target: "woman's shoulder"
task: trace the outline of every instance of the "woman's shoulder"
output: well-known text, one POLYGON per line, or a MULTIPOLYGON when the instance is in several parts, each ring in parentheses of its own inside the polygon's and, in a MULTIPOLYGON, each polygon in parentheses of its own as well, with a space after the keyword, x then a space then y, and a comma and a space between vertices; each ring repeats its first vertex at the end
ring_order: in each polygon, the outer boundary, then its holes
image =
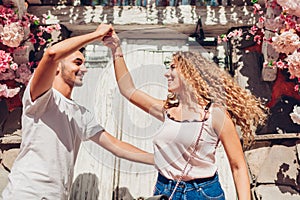
POLYGON ((210 110, 213 112, 226 112, 227 109, 225 108, 227 107, 222 104, 218 103, 212 103, 210 107, 210 110))
POLYGON ((211 107, 210 112, 212 116, 213 121, 218 122, 224 121, 225 118, 230 117, 230 115, 225 105, 223 105, 219 103, 213 103, 211 107))

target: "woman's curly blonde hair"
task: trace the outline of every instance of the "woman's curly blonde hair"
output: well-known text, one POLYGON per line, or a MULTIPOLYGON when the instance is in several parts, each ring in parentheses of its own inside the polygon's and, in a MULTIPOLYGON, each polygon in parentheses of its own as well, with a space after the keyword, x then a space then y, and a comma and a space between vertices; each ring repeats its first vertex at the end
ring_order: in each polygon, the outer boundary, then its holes
MULTIPOLYGON (((259 99, 246 90, 240 87, 228 73, 218 67, 215 63, 204 58, 200 53, 192 52, 176 52, 173 56, 173 62, 175 63, 176 67, 185 80, 188 92, 192 92, 191 98, 197 102, 200 106, 204 107, 211 101, 224 106, 230 115, 235 125, 238 125, 241 129, 244 147, 249 147, 253 141, 255 133, 254 134, 253 128, 263 124, 267 116, 268 110, 259 99)), ((171 99, 170 95, 166 101, 165 108, 169 108, 172 107, 170 100, 174 101, 174 95, 171 99)))

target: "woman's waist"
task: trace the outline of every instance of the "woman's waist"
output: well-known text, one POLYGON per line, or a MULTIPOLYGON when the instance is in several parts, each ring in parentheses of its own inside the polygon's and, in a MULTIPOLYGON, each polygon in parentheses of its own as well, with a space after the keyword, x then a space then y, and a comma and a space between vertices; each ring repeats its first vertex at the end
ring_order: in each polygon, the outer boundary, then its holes
MULTIPOLYGON (((214 175, 216 172, 218 167, 217 166, 215 162, 213 161, 198 160, 197 162, 193 162, 193 165, 190 164, 189 163, 185 170, 189 172, 183 176, 181 180, 188 181, 194 179, 210 177, 214 175)), ((164 162, 160 159, 155 159, 155 166, 159 173, 165 177, 169 179, 176 180, 180 179, 179 178, 182 174, 183 169, 185 168, 186 162, 179 162, 179 160, 171 162, 171 161, 167 162, 167 161, 164 162)))
MULTIPOLYGON (((218 178, 218 174, 216 171, 212 176, 201 178, 195 178, 187 180, 181 180, 180 184, 181 183, 188 184, 195 184, 193 183, 199 184, 214 180, 218 178)), ((177 182, 179 178, 178 176, 178 179, 171 179, 166 177, 160 173, 158 173, 158 177, 157 180, 162 183, 165 184, 175 183, 177 182)))

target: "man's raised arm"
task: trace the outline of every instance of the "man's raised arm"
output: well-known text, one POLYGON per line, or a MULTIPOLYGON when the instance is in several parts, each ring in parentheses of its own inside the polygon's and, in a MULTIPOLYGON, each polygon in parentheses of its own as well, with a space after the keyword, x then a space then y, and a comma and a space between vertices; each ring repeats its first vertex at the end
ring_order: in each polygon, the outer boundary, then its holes
POLYGON ((96 41, 101 41, 104 36, 111 33, 113 29, 111 25, 101 24, 95 31, 90 33, 75 37, 69 38, 54 45, 47 49, 44 54, 34 74, 31 82, 30 91, 32 101, 36 100, 37 98, 51 88, 56 72, 58 66, 60 61, 64 58, 78 50, 87 44, 96 41))

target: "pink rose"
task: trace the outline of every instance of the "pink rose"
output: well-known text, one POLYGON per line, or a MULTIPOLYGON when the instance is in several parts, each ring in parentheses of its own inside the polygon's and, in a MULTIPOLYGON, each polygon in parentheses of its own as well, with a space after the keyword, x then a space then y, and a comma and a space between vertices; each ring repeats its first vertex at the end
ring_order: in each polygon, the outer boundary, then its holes
POLYGON ((293 54, 289 55, 288 56, 285 60, 288 62, 288 70, 291 75, 291 78, 296 78, 294 77, 300 78, 300 52, 294 52, 293 54))
POLYGON ((17 70, 18 69, 18 65, 16 63, 12 63, 10 66, 11 69, 13 70, 17 70))
POLYGON ((0 80, 11 80, 15 79, 15 72, 11 69, 9 69, 4 72, 0 73, 0 80))
POLYGON ((277 0, 277 3, 285 9, 289 14, 294 15, 300 17, 300 2, 296 0, 277 0))
POLYGON ((17 65, 11 60, 13 60, 9 53, 4 52, 6 51, 0 50, 0 73, 3 72, 4 72, 8 69, 13 68, 17 68, 17 65))
POLYGON ((295 31, 291 29, 288 31, 286 31, 279 35, 277 33, 275 37, 272 37, 272 45, 275 50, 275 51, 287 54, 293 53, 295 51, 300 47, 300 39, 298 35, 293 32, 295 31))
POLYGON ((23 39, 24 37, 24 31, 22 27, 21 27, 19 23, 15 22, 13 23, 7 24, 3 27, 2 25, 0 28, 0 32, 1 39, 4 45, 6 45, 10 47, 18 47, 23 39))
POLYGON ((284 62, 280 60, 277 62, 276 61, 276 66, 281 69, 286 68, 286 66, 284 62))
POLYGON ((46 40, 44 38, 40 37, 39 39, 39 43, 41 46, 46 44, 46 40))
POLYGON ((32 74, 30 70, 28 65, 26 64, 21 64, 17 70, 16 73, 17 78, 15 78, 16 81, 20 83, 22 83, 26 85, 27 85, 32 75, 32 74))
POLYGON ((16 95, 20 90, 20 88, 9 89, 8 90, 7 85, 3 84, 5 85, 0 84, 0 97, 3 96, 3 97, 10 98, 16 95))

